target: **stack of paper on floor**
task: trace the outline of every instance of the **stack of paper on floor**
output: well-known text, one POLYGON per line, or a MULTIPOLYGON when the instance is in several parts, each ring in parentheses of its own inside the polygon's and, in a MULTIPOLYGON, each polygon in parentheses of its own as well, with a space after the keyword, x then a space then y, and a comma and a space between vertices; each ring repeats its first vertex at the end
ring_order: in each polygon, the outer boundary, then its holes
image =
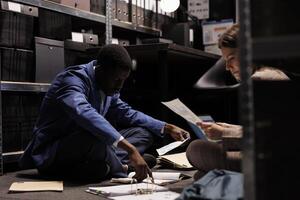
POLYGON ((151 190, 156 192, 167 191, 168 189, 164 187, 149 183, 132 183, 134 184, 119 185, 115 186, 97 187, 88 187, 90 188, 86 191, 93 193, 109 197, 120 196, 127 195, 136 194, 138 189, 151 189, 151 190))
POLYGON ((114 197, 111 199, 118 200, 152 200, 173 200, 180 196, 180 193, 176 193, 171 191, 167 191, 163 192, 155 192, 151 194, 139 195, 129 195, 114 197))
POLYGON ((41 191, 63 191, 63 182, 61 181, 40 181, 36 182, 14 182, 11 186, 10 185, 9 192, 22 192, 41 191))
MULTIPOLYGON (((184 178, 189 178, 190 176, 177 172, 152 172, 152 175, 154 179, 154 184, 161 185, 161 186, 172 183, 178 182, 178 181, 183 179, 184 178)), ((132 172, 128 174, 128 179, 132 178, 135 174, 135 172, 132 172)), ((151 179, 146 179, 142 182, 151 183, 151 179)))
POLYGON ((184 169, 192 169, 193 167, 189 162, 186 156, 186 153, 184 152, 181 153, 165 155, 159 157, 159 161, 163 164, 166 164, 172 166, 173 168, 184 169))

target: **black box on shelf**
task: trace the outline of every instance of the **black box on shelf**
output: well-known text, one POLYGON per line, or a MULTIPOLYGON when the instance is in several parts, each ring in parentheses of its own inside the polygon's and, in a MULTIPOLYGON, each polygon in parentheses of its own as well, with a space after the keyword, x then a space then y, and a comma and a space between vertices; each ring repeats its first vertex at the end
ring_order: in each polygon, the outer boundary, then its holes
POLYGON ((98 53, 101 47, 85 43, 76 42, 68 40, 66 40, 64 44, 65 52, 65 60, 66 66, 70 66, 75 65, 87 63, 95 59, 96 59, 98 53))
POLYGON ((41 37, 58 40, 63 40, 71 38, 71 26, 72 28, 71 16, 66 15, 61 13, 44 10, 40 9, 39 16, 39 36, 41 37))
POLYGON ((0 60, 1 76, 1 80, 6 81, 16 81, 33 82, 34 80, 35 65, 34 64, 34 55, 33 51, 27 50, 16 49, 12 48, 0 47, 0 60))
POLYGON ((86 43, 89 44, 97 45, 99 44, 98 35, 89 33, 84 33, 72 32, 72 40, 76 42, 86 43))
POLYGON ((38 17, 38 8, 33 6, 21 4, 16 2, 6 1, 1 1, 1 9, 4 10, 12 12, 19 14, 24 14, 26 15, 38 17))
MULTIPOLYGON (((162 26, 163 37, 172 40, 174 43, 179 44, 187 47, 191 47, 192 46, 191 41, 192 38, 190 38, 190 27, 189 23, 177 23, 175 24, 173 23, 162 26)), ((163 15, 164 19, 167 19, 164 17, 163 15)))
POLYGON ((36 37, 35 40, 36 63, 36 66, 35 81, 39 83, 50 83, 59 72, 63 70, 65 65, 64 52, 64 42, 62 41, 53 40, 49 39, 36 37))
POLYGON ((3 110, 2 114, 3 128, 2 126, 3 134, 3 152, 14 152, 24 150, 32 137, 33 130, 38 114, 43 95, 35 93, 28 94, 22 93, 23 94, 17 93, 19 94, 13 93, 8 93, 4 92, 2 95, 2 106, 3 110))
POLYGON ((0 10, 0 45, 3 46, 10 47, 14 47, 28 49, 33 49, 34 27, 34 17, 32 16, 14 13, 14 12, 0 10))
POLYGON ((119 39, 118 38, 119 45, 124 46, 129 46, 130 45, 130 41, 129 40, 119 39))

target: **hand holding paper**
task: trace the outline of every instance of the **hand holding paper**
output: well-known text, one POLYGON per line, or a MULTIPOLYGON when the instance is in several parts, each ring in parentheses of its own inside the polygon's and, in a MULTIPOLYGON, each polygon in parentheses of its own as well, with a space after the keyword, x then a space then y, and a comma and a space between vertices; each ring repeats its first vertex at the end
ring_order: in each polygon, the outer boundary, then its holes
POLYGON ((164 128, 164 132, 165 134, 169 134, 171 137, 177 141, 182 141, 188 138, 190 138, 190 134, 186 131, 174 125, 170 124, 166 124, 164 128))

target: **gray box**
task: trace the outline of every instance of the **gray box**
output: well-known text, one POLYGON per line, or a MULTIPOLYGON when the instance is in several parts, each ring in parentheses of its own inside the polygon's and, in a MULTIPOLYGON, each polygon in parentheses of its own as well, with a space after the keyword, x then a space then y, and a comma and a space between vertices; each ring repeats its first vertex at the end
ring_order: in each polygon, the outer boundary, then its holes
POLYGON ((65 65, 64 52, 64 42, 62 41, 53 40, 44 38, 35 37, 36 62, 36 66, 35 81, 39 83, 50 83, 55 77, 59 72, 63 70, 65 65))

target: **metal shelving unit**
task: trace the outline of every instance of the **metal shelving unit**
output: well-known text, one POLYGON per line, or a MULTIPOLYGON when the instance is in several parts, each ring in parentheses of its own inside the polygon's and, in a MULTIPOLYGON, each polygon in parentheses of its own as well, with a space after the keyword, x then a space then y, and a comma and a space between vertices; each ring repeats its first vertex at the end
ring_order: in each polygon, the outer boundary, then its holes
MULTIPOLYGON (((92 21, 101 23, 105 24, 105 21, 106 17, 102 15, 90 12, 77 9, 63 5, 53 2, 41 0, 10 0, 12 1, 29 5, 35 6, 41 8, 50 10, 58 12, 77 17, 92 21)), ((148 34, 155 36, 159 36, 161 35, 161 31, 157 29, 152 28, 143 26, 136 26, 129 22, 123 22, 115 20, 112 20, 112 25, 115 27, 123 28, 129 30, 138 32, 148 34)))
POLYGON ((275 63, 279 61, 283 63, 282 69, 288 72, 292 72, 294 70, 299 73, 300 51, 300 26, 292 20, 299 19, 299 13, 297 7, 297 2, 291 1, 272 1, 244 0, 239 2, 240 26, 240 44, 242 44, 240 50, 241 76, 243 81, 240 88, 240 114, 243 127, 243 160, 242 167, 244 175, 244 198, 247 200, 290 199, 297 195, 298 175, 293 172, 299 169, 298 160, 299 145, 296 140, 290 141, 285 139, 296 137, 298 128, 299 121, 298 114, 300 109, 299 102, 299 82, 295 81, 263 81, 252 84, 252 80, 249 77, 251 71, 249 67, 256 63, 275 63), (291 116, 292 120, 286 120, 281 117, 285 115, 291 116))
POLYGON ((265 38, 266 37, 260 38, 254 38, 252 42, 253 54, 253 59, 255 60, 270 59, 275 59, 279 57, 290 58, 295 58, 300 56, 300 36, 295 35, 292 35, 288 36, 276 36, 265 38))
POLYGON ((19 82, 1 81, 1 91, 5 91, 22 92, 47 92, 50 86, 50 84, 44 83, 37 83, 19 82))

